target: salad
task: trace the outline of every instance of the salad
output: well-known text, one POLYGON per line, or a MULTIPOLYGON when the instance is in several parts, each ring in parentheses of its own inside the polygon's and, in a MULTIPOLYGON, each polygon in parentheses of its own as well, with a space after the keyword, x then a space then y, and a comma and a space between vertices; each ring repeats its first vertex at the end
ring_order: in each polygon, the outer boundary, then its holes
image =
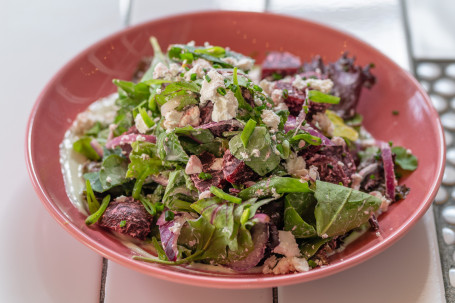
MULTIPOLYGON (((87 215, 86 224, 104 229, 141 248, 133 258, 140 261, 172 265, 214 265, 235 272, 253 271, 268 274, 282 274, 308 271, 315 267, 328 265, 330 255, 339 251, 364 232, 373 232, 380 236, 380 227, 377 218, 389 205, 405 198, 410 189, 398 184, 398 178, 417 168, 417 159, 408 149, 374 139, 362 125, 362 116, 355 111, 362 89, 374 87, 376 79, 371 72, 372 64, 362 67, 355 65, 355 59, 344 53, 337 62, 325 64, 319 56, 304 64, 298 57, 286 52, 269 52, 261 66, 256 66, 253 59, 227 48, 209 45, 195 46, 194 42, 170 45, 167 53, 163 53, 156 39, 151 37, 155 56, 140 63, 132 81, 113 80, 119 91, 109 98, 95 102, 87 111, 80 114, 67 133, 66 143, 81 161, 79 176, 84 185, 79 196, 83 202, 81 211, 87 215)), ((75 186, 66 180, 67 189, 75 186)))

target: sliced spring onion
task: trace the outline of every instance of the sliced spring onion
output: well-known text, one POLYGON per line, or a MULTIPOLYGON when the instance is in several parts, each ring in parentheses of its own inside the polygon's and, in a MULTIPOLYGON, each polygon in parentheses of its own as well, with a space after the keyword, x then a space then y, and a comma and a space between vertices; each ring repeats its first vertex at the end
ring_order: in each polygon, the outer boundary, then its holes
POLYGON ((211 80, 211 78, 207 75, 205 75, 205 78, 207 82, 210 82, 211 80))
POLYGON ((110 195, 107 195, 103 200, 100 207, 99 208, 96 212, 87 217, 86 222, 85 220, 86 225, 91 225, 97 222, 101 217, 104 213, 110 201, 110 195))
POLYGON ((338 104, 340 102, 340 98, 338 97, 322 93, 322 92, 315 90, 309 90, 308 93, 308 98, 312 101, 318 103, 338 104))
POLYGON ((93 191, 89 180, 86 180, 86 193, 88 206, 90 214, 92 214, 96 212, 100 207, 100 205, 98 201, 95 196, 93 191))
POLYGON ((257 124, 258 123, 254 120, 250 119, 249 120, 246 124, 240 136, 242 142, 245 148, 247 147, 248 142, 251 135, 254 131, 255 127, 257 124))
POLYGON ((225 54, 225 49, 219 46, 212 46, 214 47, 195 49, 194 52, 197 53, 206 54, 217 57, 223 57, 225 54))
POLYGON ((156 215, 156 209, 155 205, 148 200, 148 199, 141 195, 140 195, 139 199, 149 214, 153 216, 156 215))
POLYGON ((137 178, 135 184, 133 188, 132 197, 135 199, 140 199, 140 196, 143 184, 145 180, 150 174, 149 169, 145 170, 139 178, 137 178))
POLYGON ((143 108, 143 107, 139 109, 139 112, 144 122, 148 128, 150 128, 155 125, 155 123, 148 114, 145 108, 143 108))
POLYGON ((196 73, 192 73, 190 77, 191 80, 194 81, 198 78, 197 77, 196 73))
POLYGON ((198 176, 198 178, 204 180, 208 180, 212 179, 213 176, 209 173, 201 172, 198 176))
POLYGON ((218 86, 217 91, 220 95, 225 96, 227 92, 226 93, 226 89, 222 87, 219 87, 218 86))
POLYGON ((308 143, 312 145, 320 145, 322 141, 321 138, 317 137, 318 136, 313 136, 307 133, 303 134, 300 134, 296 135, 291 138, 292 141, 296 141, 303 140, 308 143))
POLYGON ((172 221, 174 218, 174 212, 168 210, 166 211, 165 212, 165 221, 172 221))
POLYGON ((210 188, 210 192, 216 196, 222 199, 233 203, 240 204, 242 201, 242 199, 228 194, 219 188, 212 185, 210 188))
POLYGON ((245 225, 245 224, 248 220, 250 216, 251 211, 250 208, 246 208, 243 212, 240 219, 240 223, 243 225, 245 225))

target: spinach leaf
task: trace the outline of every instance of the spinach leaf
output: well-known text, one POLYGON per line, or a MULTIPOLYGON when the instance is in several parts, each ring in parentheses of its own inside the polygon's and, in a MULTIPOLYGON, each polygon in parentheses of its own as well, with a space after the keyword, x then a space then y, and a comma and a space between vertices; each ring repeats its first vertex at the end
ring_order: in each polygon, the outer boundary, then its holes
POLYGON ((238 159, 242 160, 257 173, 261 176, 263 176, 276 168, 280 161, 280 156, 274 153, 272 148, 270 135, 265 127, 256 127, 250 137, 247 148, 244 146, 241 138, 241 134, 234 136, 229 143, 229 148, 232 154, 238 159))
POLYGON ((227 238, 231 237, 234 230, 234 210, 235 204, 231 203, 223 202, 222 198, 215 197, 203 199, 197 201, 191 205, 191 207, 213 225, 221 230, 221 232, 225 233, 227 238))
POLYGON ((416 170, 418 165, 418 161, 416 157, 406 149, 403 147, 399 146, 395 146, 391 148, 392 152, 396 155, 395 160, 394 162, 404 170, 412 171, 416 170))
POLYGON ((169 58, 176 60, 181 61, 186 59, 190 64, 194 60, 198 58, 202 58, 210 62, 215 63, 223 67, 228 68, 233 66, 227 63, 222 60, 217 56, 212 55, 207 52, 202 52, 197 50, 203 50, 207 48, 201 47, 196 47, 183 44, 173 44, 169 49, 168 54, 169 58))
POLYGON ((225 150, 227 149, 228 141, 222 138, 217 137, 211 142, 203 143, 199 143, 193 140, 188 137, 183 136, 179 138, 180 142, 183 148, 186 152, 190 154, 199 155, 206 151, 218 157, 223 157, 225 150))
POLYGON ((293 235, 297 238, 307 238, 317 236, 316 231, 313 225, 315 224, 314 211, 315 206, 317 201, 312 193, 295 193, 293 194, 288 194, 285 198, 284 225, 284 230, 291 231, 293 235))
POLYGON ((163 132, 157 137, 158 154, 161 160, 166 161, 178 162, 187 163, 189 159, 180 142, 177 135, 173 132, 163 132))
POLYGON ((149 175, 156 174, 163 170, 161 158, 160 160, 157 156, 157 148, 155 144, 148 142, 135 141, 131 144, 132 148, 132 151, 129 156, 130 162, 128 166, 128 170, 125 177, 132 178, 138 178, 144 174, 147 171, 149 175))
POLYGON ((300 246, 300 250, 303 257, 307 259, 311 258, 323 245, 329 242, 332 238, 328 237, 329 238, 314 238, 305 240, 300 246))
POLYGON ((150 86, 142 82, 136 84, 132 82, 119 80, 114 78, 113 82, 118 88, 118 92, 119 96, 116 102, 117 106, 131 110, 137 106, 142 102, 148 100, 150 96, 150 86))
POLYGON ((99 193, 103 193, 105 190, 102 185, 100 181, 100 172, 98 171, 95 172, 85 173, 83 176, 86 181, 87 179, 90 183, 92 190, 99 193))
POLYGON ((183 169, 176 169, 169 174, 168 184, 164 193, 163 198, 163 202, 167 207, 172 209, 173 203, 177 200, 191 201, 192 202, 197 199, 197 192, 191 179, 185 173, 183 169))
POLYGON ((126 173, 128 169, 128 164, 126 159, 118 155, 112 154, 104 159, 99 173, 99 179, 104 190, 106 190, 115 186, 121 185, 127 181, 126 177, 126 173))
POLYGON ((330 237, 344 234, 348 231, 358 227, 368 221, 369 217, 380 207, 381 203, 380 199, 371 195, 339 185, 321 181, 316 181, 315 197, 318 202, 315 209, 316 227, 318 236, 326 236, 330 237))
POLYGON ((272 177, 258 182, 252 186, 241 191, 238 196, 244 200, 256 197, 257 198, 267 197, 274 196, 279 196, 285 193, 300 193, 311 192, 307 182, 302 183, 299 179, 288 177, 272 177))
POLYGON ((96 161, 100 160, 100 157, 94 149, 90 144, 93 139, 92 137, 84 136, 80 138, 80 139, 73 143, 73 150, 83 155, 90 160, 96 161))
POLYGON ((141 80, 139 81, 141 82, 153 79, 153 73, 157 64, 162 63, 167 66, 169 65, 168 61, 163 53, 157 40, 155 37, 151 37, 150 40, 154 53, 154 55, 151 64, 149 68, 144 74, 141 80))
POLYGON ((196 129, 189 125, 184 127, 176 128, 172 131, 179 136, 185 136, 190 138, 200 144, 213 142, 214 138, 215 139, 213 135, 210 130, 206 129, 196 129))

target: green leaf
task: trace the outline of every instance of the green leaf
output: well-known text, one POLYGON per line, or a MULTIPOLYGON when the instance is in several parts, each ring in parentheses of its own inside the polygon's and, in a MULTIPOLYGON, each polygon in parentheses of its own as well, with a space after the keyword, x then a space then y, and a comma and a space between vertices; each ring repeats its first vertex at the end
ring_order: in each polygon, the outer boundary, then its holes
POLYGON ((169 132, 163 132, 157 137, 158 154, 161 160, 166 161, 187 163, 189 159, 180 142, 177 135, 173 132, 167 133, 169 132))
POLYGON ((256 127, 250 137, 247 148, 244 146, 241 138, 241 134, 235 136, 230 140, 229 145, 230 152, 238 159, 243 160, 247 166, 248 166, 261 176, 263 176, 276 168, 280 161, 280 156, 275 153, 272 147, 269 133, 265 127, 256 127))
POLYGON ((153 73, 157 64, 161 62, 162 63, 167 66, 169 65, 168 61, 164 54, 163 54, 157 39, 154 36, 150 37, 150 42, 153 48, 154 52, 154 56, 152 60, 151 64, 149 68, 144 74, 140 82, 146 81, 152 79, 153 79, 153 73))
POLYGON ((315 255, 318 250, 325 244, 329 242, 329 241, 333 238, 330 237, 326 238, 318 238, 308 239, 300 245, 300 249, 301 253, 304 258, 308 259, 315 255))
POLYGON ((216 227, 222 230, 223 233, 226 233, 226 237, 229 238, 232 236, 234 229, 234 209, 235 205, 231 203, 225 203, 221 198, 215 197, 211 197, 213 198, 202 199, 195 202, 190 206, 201 215, 209 222, 216 227))
POLYGON ((257 123, 255 120, 250 119, 246 124, 241 134, 241 139, 244 146, 246 148, 248 144, 249 139, 252 133, 253 133, 257 123))
POLYGON ((96 161, 100 160, 100 156, 98 155, 94 149, 90 144, 93 139, 92 137, 85 136, 80 138, 80 139, 73 143, 73 150, 83 155, 90 160, 96 161))
POLYGON ((150 95, 150 89, 149 85, 141 82, 136 84, 132 82, 119 80, 114 78, 113 82, 118 88, 118 92, 119 96, 116 103, 119 106, 123 108, 132 109, 138 106, 141 102, 149 100, 150 95))
POLYGON ((226 193, 221 189, 212 185, 210 188, 210 192, 219 198, 220 198, 227 201, 238 204, 242 202, 242 199, 239 198, 228 194, 226 193))
POLYGON ((326 236, 330 237, 344 234, 368 221, 370 217, 380 206, 382 202, 379 198, 356 190, 339 185, 321 181, 316 181, 315 197, 318 202, 315 209, 316 227, 318 236, 326 236))
POLYGON ((150 175, 157 174, 163 170, 162 161, 157 155, 157 148, 155 144, 148 142, 135 141, 131 144, 132 148, 132 151, 129 156, 130 162, 128 166, 128 170, 125 177, 132 178, 138 178, 143 175, 147 171, 150 175))
POLYGON ((243 190, 239 193, 239 197, 245 200, 256 197, 257 198, 267 197, 280 195, 286 193, 300 193, 311 192, 307 182, 302 183, 299 179, 288 177, 272 177, 258 182, 252 186, 247 188, 243 190))
POLYGON ((323 93, 317 90, 309 90, 308 93, 308 98, 312 101, 318 103, 338 104, 340 102, 340 98, 338 97, 326 94, 323 93))
POLYGON ((114 154, 109 156, 104 159, 99 173, 99 179, 102 186, 104 190, 123 184, 127 181, 126 176, 128 169, 128 164, 126 159, 114 154))
POLYGON ((404 170, 412 171, 416 170, 418 165, 418 161, 416 157, 406 149, 403 147, 399 146, 395 146, 390 150, 396 155, 395 158, 395 163, 399 166, 404 170))
POLYGON ((183 169, 176 169, 169 174, 168 184, 165 191, 162 201, 168 208, 172 209, 174 200, 196 201, 197 196, 197 191, 194 186, 194 185, 189 176, 186 175, 183 169))
POLYGON ((312 193, 295 193, 289 194, 285 197, 284 226, 284 230, 291 231, 293 235, 297 238, 306 238, 313 237, 317 235, 314 226, 315 220, 314 215, 314 211, 316 203, 317 202, 312 193))

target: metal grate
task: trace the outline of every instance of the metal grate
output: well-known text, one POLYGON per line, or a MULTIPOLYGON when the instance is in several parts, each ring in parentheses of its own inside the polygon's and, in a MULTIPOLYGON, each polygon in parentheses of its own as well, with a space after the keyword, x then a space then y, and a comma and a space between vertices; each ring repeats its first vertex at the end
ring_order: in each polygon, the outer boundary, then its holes
POLYGON ((455 132, 455 59, 450 60, 432 59, 413 59, 415 75, 430 96, 434 106, 440 115, 445 132, 447 151, 447 162, 441 187, 436 197, 433 208, 436 224, 441 263, 447 302, 455 302, 455 206, 455 146, 454 142, 455 132))

